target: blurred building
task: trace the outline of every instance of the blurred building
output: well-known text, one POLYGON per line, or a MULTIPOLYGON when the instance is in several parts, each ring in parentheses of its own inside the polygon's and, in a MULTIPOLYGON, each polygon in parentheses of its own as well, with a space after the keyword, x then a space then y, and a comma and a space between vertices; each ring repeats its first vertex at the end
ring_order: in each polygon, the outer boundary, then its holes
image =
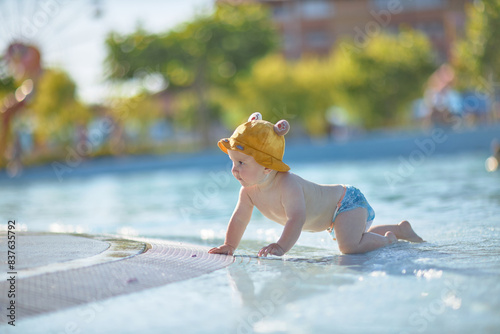
POLYGON ((326 55, 341 37, 353 38, 356 45, 362 46, 365 41, 381 31, 397 32, 402 25, 409 26, 426 34, 434 46, 439 60, 444 61, 448 59, 454 41, 463 34, 465 25, 466 16, 465 11, 467 2, 472 4, 472 0, 220 0, 216 2, 236 3, 251 2, 260 2, 270 7, 274 20, 282 38, 282 50, 288 59, 299 58, 305 54, 326 55))

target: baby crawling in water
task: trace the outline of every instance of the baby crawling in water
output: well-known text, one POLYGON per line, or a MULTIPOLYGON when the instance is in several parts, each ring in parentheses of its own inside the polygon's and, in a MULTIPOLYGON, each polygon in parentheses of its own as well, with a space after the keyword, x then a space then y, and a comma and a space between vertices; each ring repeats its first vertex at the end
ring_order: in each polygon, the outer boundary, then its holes
POLYGON ((258 256, 276 255, 281 257, 294 246, 303 230, 313 232, 328 231, 338 243, 340 251, 345 254, 365 253, 395 242, 399 239, 415 242, 423 241, 414 231, 407 220, 395 225, 385 225, 371 226, 375 213, 364 196, 357 188, 347 185, 320 185, 306 180, 290 172, 288 165, 282 162, 285 146, 284 135, 289 131, 289 124, 284 119, 275 124, 262 120, 260 113, 253 113, 248 122, 239 126, 230 138, 220 140, 218 144, 221 150, 228 154, 233 163, 232 174, 241 183, 238 202, 229 223, 224 244, 218 247, 210 249, 208 253, 232 255, 238 246, 251 217, 254 206, 266 217, 284 226, 282 234, 278 241, 259 250, 258 256))

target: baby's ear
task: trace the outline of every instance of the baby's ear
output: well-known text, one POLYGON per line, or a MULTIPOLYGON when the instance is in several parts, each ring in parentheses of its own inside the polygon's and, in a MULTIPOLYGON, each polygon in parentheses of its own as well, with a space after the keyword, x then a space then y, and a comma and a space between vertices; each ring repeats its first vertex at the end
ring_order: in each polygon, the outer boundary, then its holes
POLYGON ((287 134, 290 129, 290 127, 289 123, 285 120, 279 120, 274 126, 274 130, 279 136, 283 136, 287 134))
POLYGON ((258 112, 253 113, 248 119, 248 122, 258 120, 262 120, 262 115, 258 112))

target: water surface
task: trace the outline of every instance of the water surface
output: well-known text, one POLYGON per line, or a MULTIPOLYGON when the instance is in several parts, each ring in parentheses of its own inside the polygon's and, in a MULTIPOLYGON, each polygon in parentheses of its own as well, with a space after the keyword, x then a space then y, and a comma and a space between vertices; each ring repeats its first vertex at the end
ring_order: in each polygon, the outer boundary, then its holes
MULTIPOLYGON (((320 183, 338 183, 353 184, 362 190, 376 211, 375 224, 396 223, 406 218, 427 242, 422 244, 402 242, 364 255, 341 255, 336 244, 327 233, 303 233, 295 247, 283 258, 258 259, 255 255, 261 247, 279 239, 282 226, 267 220, 256 209, 236 255, 235 264, 225 269, 200 277, 135 294, 127 295, 32 319, 20 320, 16 328, 1 328, 8 333, 136 333, 140 331, 172 333, 443 333, 497 333, 500 329, 500 175, 484 171, 484 154, 428 156, 417 164, 407 165, 399 158, 373 161, 308 163, 291 163, 293 171, 305 178, 320 183)), ((236 203, 239 185, 232 177, 226 165, 214 170, 197 168, 117 175, 104 175, 88 178, 3 184, 0 190, 0 214, 3 219, 13 219, 30 231, 101 233, 142 236, 182 241, 211 246, 219 245, 223 241, 226 225, 236 203)))

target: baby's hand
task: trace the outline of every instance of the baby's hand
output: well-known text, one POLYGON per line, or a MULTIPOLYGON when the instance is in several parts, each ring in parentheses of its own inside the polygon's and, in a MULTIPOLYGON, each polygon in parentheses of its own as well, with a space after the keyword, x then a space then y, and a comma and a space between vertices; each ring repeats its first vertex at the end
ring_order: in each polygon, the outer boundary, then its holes
POLYGON ((220 254, 233 255, 235 249, 232 246, 225 244, 211 249, 208 252, 212 254, 220 254))
POLYGON ((281 247, 276 243, 273 243, 261 249, 258 254, 259 257, 267 257, 268 254, 279 256, 281 256, 285 254, 285 253, 281 247))

